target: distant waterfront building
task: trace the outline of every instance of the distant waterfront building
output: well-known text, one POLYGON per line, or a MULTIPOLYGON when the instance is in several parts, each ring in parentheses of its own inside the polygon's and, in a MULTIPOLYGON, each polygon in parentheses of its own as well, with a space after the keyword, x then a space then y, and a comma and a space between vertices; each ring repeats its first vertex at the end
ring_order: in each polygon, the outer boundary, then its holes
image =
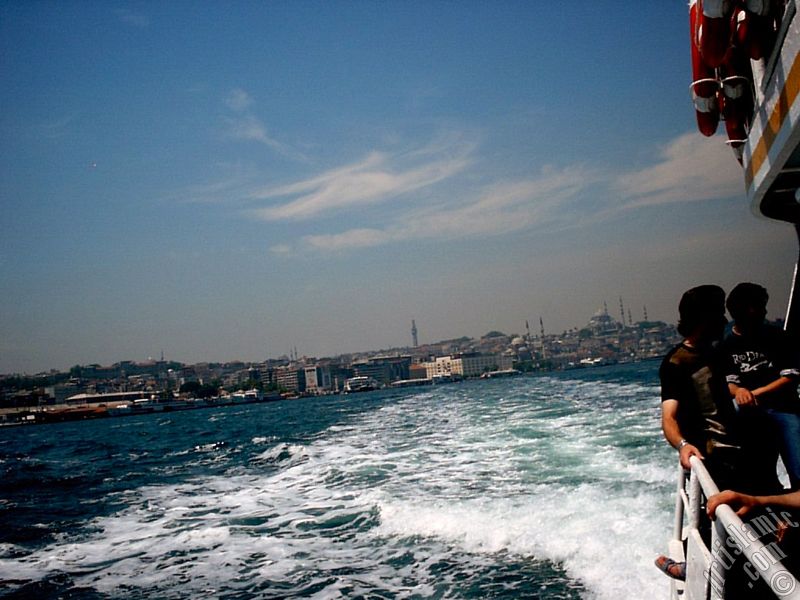
POLYGON ((315 366, 305 366, 305 392, 312 394, 319 394, 331 391, 332 387, 332 376, 330 366, 315 365, 315 366))
POLYGON ((444 356, 442 357, 437 357, 432 361, 422 363, 420 364, 426 368, 426 378, 433 379, 443 377, 449 377, 453 375, 453 360, 451 356, 444 356))
POLYGON ((249 367, 247 368, 238 368, 224 375, 221 380, 224 387, 238 387, 248 383, 254 375, 254 374, 249 367))
POLYGON ((475 353, 461 355, 456 361, 460 361, 460 366, 456 363, 461 375, 465 377, 476 377, 487 371, 504 370, 513 368, 513 357, 504 355, 487 355, 475 353))
POLYGON ((173 370, 169 373, 171 381, 172 379, 178 389, 186 383, 195 382, 203 383, 195 370, 191 368, 185 368, 176 372, 173 370))
POLYGON ((266 364, 261 364, 259 367, 259 380, 264 388, 264 389, 268 389, 275 384, 274 373, 274 369, 266 364))
POLYGON ((44 389, 45 394, 53 400, 55 404, 63 404, 69 397, 74 396, 85 390, 82 387, 73 382, 68 382, 68 383, 51 386, 44 389))
POLYGON ((306 391, 306 387, 305 368, 301 368, 290 366, 285 367, 279 367, 275 369, 275 382, 279 389, 290 392, 302 393, 306 391))
POLYGON ((409 366, 409 379, 428 379, 427 370, 424 363, 415 363, 409 366))
POLYGON ((344 388, 344 384, 347 379, 354 376, 354 370, 348 366, 345 366, 337 362, 329 364, 331 375, 331 387, 332 391, 340 391, 344 388))
POLYGON ((513 357, 497 354, 463 353, 457 355, 438 357, 431 361, 422 364, 426 367, 427 378, 448 377, 452 376, 467 377, 478 377, 485 372, 511 369, 513 365, 513 357))
POLYGON ((396 357, 374 357, 364 361, 356 362, 351 365, 356 376, 363 377, 368 377, 374 379, 380 384, 387 385, 393 381, 409 379, 409 370, 411 363, 411 356, 398 356, 396 357))

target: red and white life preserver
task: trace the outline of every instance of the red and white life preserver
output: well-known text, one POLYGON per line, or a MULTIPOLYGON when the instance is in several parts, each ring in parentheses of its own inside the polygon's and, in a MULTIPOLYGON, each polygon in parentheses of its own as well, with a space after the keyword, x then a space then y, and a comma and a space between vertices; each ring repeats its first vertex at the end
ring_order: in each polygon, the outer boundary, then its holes
POLYGON ((748 57, 743 48, 734 45, 719 70, 720 82, 719 103, 728 139, 727 143, 732 149, 738 161, 742 162, 743 148, 747 138, 753 111, 752 74, 748 57))
POLYGON ((775 18, 773 12, 773 3, 768 0, 746 0, 744 8, 736 10, 738 14, 736 20, 734 37, 736 45, 744 49, 751 60, 758 60, 766 56, 774 43, 775 27, 775 18))
POLYGON ((689 0, 692 70, 692 83, 690 87, 699 130, 703 135, 712 136, 716 132, 720 119, 724 119, 729 144, 740 162, 753 115, 753 78, 750 60, 762 59, 771 51, 787 0, 689 0))
POLYGON ((749 60, 744 50, 736 45, 730 49, 725 61, 718 71, 720 83, 721 110, 730 137, 731 129, 738 131, 749 129, 753 108, 752 72, 749 60))
POLYGON ((717 129, 720 117, 718 101, 718 91, 720 86, 714 70, 706 64, 701 55, 697 35, 698 30, 697 19, 699 13, 698 0, 692 0, 690 7, 690 22, 692 73, 693 79, 690 87, 695 108, 698 128, 704 136, 713 136, 717 129))
POLYGON ((731 23, 730 18, 733 6, 732 0, 697 0, 696 19, 695 27, 697 44, 704 63, 714 69, 722 64, 729 49, 731 38, 731 23))

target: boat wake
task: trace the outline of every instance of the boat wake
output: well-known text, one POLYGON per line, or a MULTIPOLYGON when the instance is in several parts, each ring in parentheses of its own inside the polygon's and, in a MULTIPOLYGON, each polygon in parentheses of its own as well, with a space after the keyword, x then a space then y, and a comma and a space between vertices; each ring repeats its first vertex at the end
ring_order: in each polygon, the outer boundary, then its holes
MULTIPOLYGON (((148 596, 174 599, 196 594, 240 594, 268 597, 350 598, 355 597, 618 598, 637 588, 642 596, 661 594, 666 584, 651 563, 669 533, 674 473, 671 455, 663 451, 657 426, 657 388, 553 379, 521 378, 426 389, 332 426, 308 444, 260 441, 254 453, 224 474, 145 486, 126 494, 127 508, 89 521, 78 532, 30 553, 6 549, 0 557, 0 580, 18 591, 91 589, 115 598, 148 596)), ((235 441, 227 441, 226 451, 236 455, 235 441)))

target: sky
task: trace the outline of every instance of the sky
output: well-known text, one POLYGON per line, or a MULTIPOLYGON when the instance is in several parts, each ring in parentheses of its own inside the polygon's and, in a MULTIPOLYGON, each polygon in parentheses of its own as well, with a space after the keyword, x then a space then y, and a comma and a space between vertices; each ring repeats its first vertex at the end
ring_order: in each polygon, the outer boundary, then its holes
POLYGON ((416 1, 34 2, 6 0, 0 11, 0 373, 28 373, 160 356, 184 362, 272 359, 292 352, 317 357, 411 345, 411 319, 416 320, 420 343, 490 332, 524 333, 526 319, 536 332, 540 317, 548 334, 583 325, 604 305, 618 318, 620 296, 635 322, 647 317, 675 323, 679 295, 694 284, 717 283, 727 290, 740 281, 760 282, 771 292, 770 317, 783 317, 797 251, 793 228, 757 217, 745 199, 742 171, 721 135, 705 139, 696 130, 691 98, 687 7, 683 0, 543 2, 416 1))

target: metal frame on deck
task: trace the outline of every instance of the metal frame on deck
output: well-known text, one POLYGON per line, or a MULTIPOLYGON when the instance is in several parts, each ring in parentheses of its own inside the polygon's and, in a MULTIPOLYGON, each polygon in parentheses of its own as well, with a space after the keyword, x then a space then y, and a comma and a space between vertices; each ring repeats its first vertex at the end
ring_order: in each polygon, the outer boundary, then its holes
MULTIPOLYGON (((800 249, 800 15, 800 0, 787 0, 773 51, 768 58, 751 61, 754 80, 754 100, 756 106, 743 153, 744 178, 747 196, 755 212, 769 218, 794 224, 800 249)), ((800 255, 796 264, 785 321, 785 330, 800 336, 800 255)))
POLYGON ((694 456, 690 459, 692 468, 689 476, 679 465, 679 474, 673 535, 669 545, 670 556, 677 561, 686 561, 686 582, 672 580, 670 597, 674 600, 724 600, 724 586, 730 566, 730 554, 743 554, 753 568, 749 572, 763 579, 776 598, 783 600, 800 600, 800 586, 795 576, 786 569, 775 554, 759 540, 756 532, 739 518, 728 505, 720 505, 716 511, 716 520, 711 524, 704 510, 705 499, 719 492, 717 486, 700 460, 694 456), (710 529, 710 544, 706 543, 702 531, 710 529))

